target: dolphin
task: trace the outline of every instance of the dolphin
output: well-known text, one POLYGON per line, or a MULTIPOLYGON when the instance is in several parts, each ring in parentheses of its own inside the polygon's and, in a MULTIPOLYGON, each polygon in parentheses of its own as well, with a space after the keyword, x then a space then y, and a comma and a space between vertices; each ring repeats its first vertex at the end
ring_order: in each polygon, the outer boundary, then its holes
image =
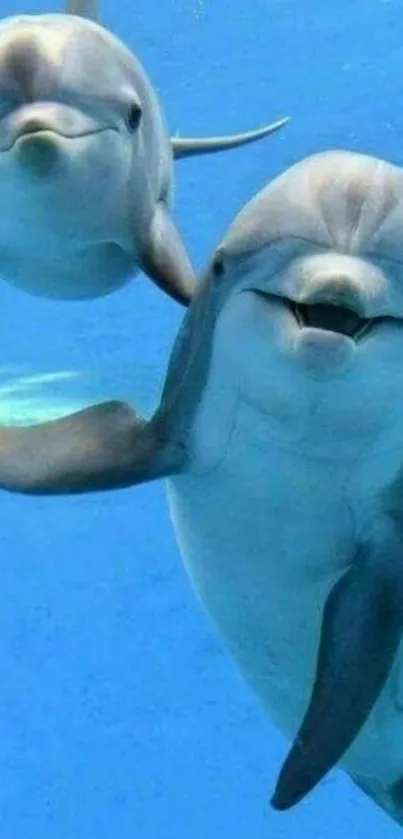
POLYGON ((127 403, 114 401, 96 404, 63 418, 25 428, 3 428, 0 432, 0 485, 7 491, 43 495, 79 493, 116 489, 165 478, 171 517, 186 570, 220 637, 275 724, 292 742, 271 802, 280 811, 300 802, 336 764, 403 827, 403 170, 381 159, 335 150, 300 161, 261 190, 236 217, 212 257, 178 333, 168 367, 160 404, 148 421, 127 403))
POLYGON ((105 295, 129 282, 140 268, 171 297, 187 306, 197 285, 189 257, 171 214, 173 194, 173 159, 229 149, 266 137, 284 126, 286 118, 258 130, 228 137, 196 139, 169 138, 158 96, 139 61, 120 40, 100 25, 98 0, 69 0, 65 14, 14 16, 0 22, 0 188, 4 208, 0 230, 0 276, 7 282, 34 295, 60 299, 90 299, 105 295))

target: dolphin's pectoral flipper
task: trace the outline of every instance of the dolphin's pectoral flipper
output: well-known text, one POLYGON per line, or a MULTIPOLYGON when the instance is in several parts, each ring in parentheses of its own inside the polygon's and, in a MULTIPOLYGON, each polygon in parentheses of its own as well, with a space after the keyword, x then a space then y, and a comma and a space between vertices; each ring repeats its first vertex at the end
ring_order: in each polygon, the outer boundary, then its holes
POLYGON ((153 281, 169 295, 178 302, 186 306, 190 304, 196 289, 196 279, 185 248, 173 222, 164 204, 159 202, 149 228, 147 237, 142 246, 140 256, 140 265, 153 281))
POLYGON ((99 12, 100 0, 67 0, 66 5, 66 13, 69 14, 87 18, 91 20, 97 21, 99 17, 99 12))
POLYGON ((229 136, 204 138, 171 138, 172 147, 174 158, 177 159, 184 157, 211 153, 228 150, 254 142, 272 134, 288 123, 289 118, 287 117, 260 129, 229 136))
POLYGON ((324 611, 314 687, 307 712, 280 774, 272 803, 276 809, 287 809, 302 799, 342 757, 360 732, 381 692, 391 669, 403 629, 403 540, 399 538, 392 524, 388 524, 381 539, 361 545, 356 561, 336 584, 329 594, 324 611))
POLYGON ((161 423, 155 418, 149 421, 141 420, 127 404, 119 402, 107 402, 80 411, 60 419, 22 428, 3 427, 0 431, 0 487, 11 491, 38 495, 59 494, 73 494, 121 488, 157 479, 180 471, 183 459, 183 453, 180 448, 165 441, 161 423))

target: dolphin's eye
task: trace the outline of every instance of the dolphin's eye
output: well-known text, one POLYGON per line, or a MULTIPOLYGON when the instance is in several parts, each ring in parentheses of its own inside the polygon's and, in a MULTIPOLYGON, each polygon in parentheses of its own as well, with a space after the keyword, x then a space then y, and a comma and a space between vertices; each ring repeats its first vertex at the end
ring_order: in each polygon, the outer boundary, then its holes
POLYGON ((130 131, 134 133, 137 129, 140 123, 142 115, 142 109, 138 103, 132 103, 129 108, 127 116, 127 124, 130 131))

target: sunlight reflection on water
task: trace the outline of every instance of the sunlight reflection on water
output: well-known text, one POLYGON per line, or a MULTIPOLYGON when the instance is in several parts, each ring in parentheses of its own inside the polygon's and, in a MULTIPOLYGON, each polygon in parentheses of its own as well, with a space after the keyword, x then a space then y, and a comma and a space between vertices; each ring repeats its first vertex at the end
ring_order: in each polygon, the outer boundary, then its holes
POLYGON ((143 416, 150 416, 158 403, 162 383, 155 368, 137 364, 119 370, 118 377, 115 369, 78 371, 74 370, 42 371, 34 371, 16 366, 0 368, 0 424, 22 426, 59 418, 95 403, 116 399, 130 402, 143 416))

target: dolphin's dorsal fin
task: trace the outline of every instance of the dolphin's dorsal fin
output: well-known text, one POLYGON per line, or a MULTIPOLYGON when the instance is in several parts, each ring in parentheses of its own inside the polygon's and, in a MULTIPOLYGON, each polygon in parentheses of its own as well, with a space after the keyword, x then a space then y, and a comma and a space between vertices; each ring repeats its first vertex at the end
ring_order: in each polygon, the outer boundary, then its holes
POLYGON ((175 137, 171 138, 172 150, 175 159, 195 155, 205 154, 228 150, 240 146, 256 141, 270 135, 278 130, 288 123, 289 118, 287 117, 260 129, 255 130, 239 134, 221 137, 199 138, 179 138, 175 137))
POLYGON ((66 5, 66 13, 69 14, 84 17, 96 21, 99 19, 99 14, 100 0, 67 0, 66 5))

